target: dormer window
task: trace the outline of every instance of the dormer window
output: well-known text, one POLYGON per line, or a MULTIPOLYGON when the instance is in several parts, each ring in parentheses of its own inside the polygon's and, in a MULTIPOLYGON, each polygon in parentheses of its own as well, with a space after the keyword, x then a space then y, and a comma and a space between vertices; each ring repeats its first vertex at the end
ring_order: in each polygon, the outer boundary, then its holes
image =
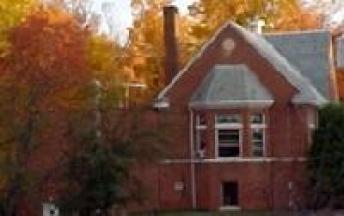
POLYGON ((242 119, 240 114, 220 114, 216 116, 215 132, 216 134, 216 142, 217 146, 216 151, 216 156, 220 158, 235 157, 239 157, 241 154, 242 132, 243 127, 242 123, 242 119))

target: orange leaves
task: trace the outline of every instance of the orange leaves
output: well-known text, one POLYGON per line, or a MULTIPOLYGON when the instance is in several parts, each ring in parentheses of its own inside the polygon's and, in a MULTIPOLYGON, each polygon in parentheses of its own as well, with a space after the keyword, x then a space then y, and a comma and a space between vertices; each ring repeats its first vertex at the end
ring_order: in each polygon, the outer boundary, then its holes
POLYGON ((54 10, 38 11, 27 18, 26 21, 14 29, 10 35, 11 47, 11 56, 13 71, 23 82, 44 84, 50 87, 73 85, 77 83, 85 81, 85 79, 89 79, 89 75, 86 61, 86 43, 88 35, 70 16, 60 11, 54 10))
MULTIPOLYGON (((25 103, 20 103, 34 97, 34 106, 44 112, 58 111, 63 112, 75 106, 80 98, 83 90, 89 86, 93 77, 87 60, 89 33, 85 30, 69 15, 62 11, 54 9, 36 11, 25 19, 25 21, 16 27, 10 32, 9 39, 11 43, 10 53, 5 60, 10 72, 7 73, 11 84, 7 89, 11 89, 8 94, 16 94, 18 103, 14 105, 18 109, 18 113, 23 113, 24 118, 32 114, 27 112, 25 103)), ((82 102, 78 102, 80 107, 82 102)), ((2 89, 5 86, 1 85, 2 89)))

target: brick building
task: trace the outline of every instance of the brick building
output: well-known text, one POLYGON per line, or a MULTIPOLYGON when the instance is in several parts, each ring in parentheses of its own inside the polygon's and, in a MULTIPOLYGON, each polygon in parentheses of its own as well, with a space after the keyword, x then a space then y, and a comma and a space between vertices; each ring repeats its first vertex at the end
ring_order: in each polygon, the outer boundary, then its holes
POLYGON ((142 169, 142 175, 151 192, 151 198, 143 208, 170 210, 175 209, 204 209, 208 210, 227 209, 293 209, 303 204, 305 200, 305 186, 307 178, 305 171, 306 155, 311 143, 312 132, 317 125, 317 111, 320 106, 337 98, 332 47, 332 37, 330 32, 322 30, 268 34, 262 35, 244 28, 232 22, 225 23, 209 40, 183 69, 176 73, 176 53, 173 32, 175 7, 166 7, 165 12, 165 30, 166 52, 166 77, 170 77, 165 88, 160 92, 154 103, 158 115, 162 116, 171 115, 173 120, 173 142, 164 144, 169 156, 154 169, 149 169, 146 174, 142 169))

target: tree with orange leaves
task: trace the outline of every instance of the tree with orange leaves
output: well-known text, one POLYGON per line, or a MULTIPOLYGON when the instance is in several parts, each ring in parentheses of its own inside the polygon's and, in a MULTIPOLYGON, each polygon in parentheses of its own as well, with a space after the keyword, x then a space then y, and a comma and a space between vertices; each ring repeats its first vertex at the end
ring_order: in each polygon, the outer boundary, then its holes
MULTIPOLYGON (((69 143, 65 137, 68 133, 66 124, 67 114, 72 110, 79 109, 90 101, 85 100, 88 87, 91 83, 92 75, 87 64, 87 42, 89 35, 74 19, 67 14, 57 10, 50 9, 38 11, 27 17, 25 21, 13 29, 10 34, 9 39, 11 46, 9 54, 5 60, 7 71, 0 76, 0 90, 5 93, 0 95, 0 122, 1 176, 2 180, 1 195, 5 208, 5 215, 12 216, 14 212, 19 210, 18 205, 25 196, 37 196, 27 201, 42 200, 46 189, 40 186, 43 181, 51 181, 57 161, 61 160, 63 149, 67 149, 69 143)), ((54 196, 57 188, 48 189, 47 196, 54 196)))
MULTIPOLYGON (((191 13, 198 21, 192 28, 191 35, 200 41, 199 43, 203 42, 220 26, 228 20, 232 20, 244 26, 248 26, 253 21, 260 19, 264 20, 266 24, 264 30, 272 32, 281 31, 296 30, 313 29, 320 28, 322 24, 322 16, 315 10, 304 8, 301 0, 218 0, 214 0, 210 1, 206 0, 195 1, 195 2, 190 8, 191 13)), ((200 44, 196 43, 196 47, 200 44)))
POLYGON ((44 201, 62 201, 74 211, 94 212, 101 207, 103 211, 108 211, 114 202, 119 203, 127 199, 127 191, 122 186, 129 181, 129 166, 139 157, 153 158, 150 149, 151 140, 158 136, 152 135, 151 127, 137 128, 139 117, 129 112, 118 111, 118 103, 117 86, 123 84, 113 68, 116 60, 111 54, 116 53, 119 48, 115 46, 110 46, 110 42, 100 37, 96 37, 82 27, 73 17, 56 9, 36 11, 10 33, 11 50, 5 60, 7 71, 0 75, 0 91, 6 93, 0 95, 0 155, 0 177, 1 183, 0 194, 6 208, 5 216, 11 216, 15 210, 18 215, 37 215, 37 210, 44 201), (36 211, 21 213, 19 207, 22 203, 35 207, 36 211), (73 191, 73 196, 65 196, 67 191, 73 191), (65 175, 71 165, 71 175, 65 175), (98 98, 101 90, 102 97, 98 98), (100 114, 103 115, 100 123, 100 114))
POLYGON ((0 18, 1 16, 0 23, 0 57, 2 57, 8 54, 9 44, 10 46, 8 39, 8 30, 14 27, 24 19, 26 15, 38 5, 38 1, 36 0, 1 0, 0 3, 0 18))

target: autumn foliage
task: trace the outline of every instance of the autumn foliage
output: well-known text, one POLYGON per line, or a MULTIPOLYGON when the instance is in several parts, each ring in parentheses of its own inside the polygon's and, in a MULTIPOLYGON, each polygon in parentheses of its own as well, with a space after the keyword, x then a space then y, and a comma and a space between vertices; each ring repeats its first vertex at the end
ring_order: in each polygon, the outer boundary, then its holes
POLYGON ((8 51, 10 44, 8 40, 8 30, 16 26, 25 19, 26 16, 38 6, 38 1, 36 0, 1 0, 0 3, 0 18, 1 16, 0 23, 0 57, 2 57, 8 54, 8 51))
POLYGON ((87 103, 84 99, 92 80, 92 75, 87 62, 87 46, 89 35, 74 19, 64 12, 53 9, 36 11, 9 33, 9 40, 11 44, 9 55, 2 62, 7 71, 2 73, 0 84, 1 91, 6 93, 0 96, 0 138, 4 162, 6 166, 15 168, 2 170, 4 189, 2 198, 7 207, 8 215, 17 208, 25 194, 36 197, 28 202, 54 195, 61 185, 48 182, 55 180, 56 168, 62 160, 64 152, 68 150, 71 143, 68 140, 68 113, 76 109, 81 109, 87 103))
MULTIPOLYGON (((93 123, 94 100, 89 100, 95 80, 100 81, 106 108, 118 106, 119 93, 124 96, 123 87, 127 83, 142 84, 147 87, 144 91, 151 98, 165 85, 162 81, 164 55, 162 9, 171 0, 132 0, 133 24, 127 44, 120 44, 107 35, 95 34, 92 30, 96 28, 90 24, 94 15, 90 14, 89 1, 77 0, 51 0, 55 8, 40 7, 37 0, 0 0, 0 7, 0 169, 0 199, 9 207, 8 216, 21 202, 20 197, 30 194, 36 196, 28 201, 43 200, 57 196, 64 186, 55 182, 61 182, 59 169, 64 158, 77 142, 71 137, 70 124, 70 114, 80 111, 84 114, 77 123, 84 127, 81 120, 87 119, 93 123), (107 94, 107 92, 117 92, 118 94, 107 94), (122 87, 122 92, 117 90, 122 87)), ((300 5, 298 0, 200 0, 191 6, 191 15, 179 14, 177 19, 177 31, 180 67, 182 67, 217 28, 229 19, 247 27, 256 17, 266 20, 265 31, 279 31, 312 29, 321 27, 322 17, 314 11, 307 10, 300 5)), ((107 135, 119 133, 118 137, 107 137, 111 143, 119 140, 123 133, 115 127, 123 124, 114 120, 119 119, 117 115, 108 115, 106 125, 107 135)), ((344 76, 338 73, 338 83, 341 97, 344 97, 344 76)), ((40 208, 36 202, 35 207, 40 208)))
POLYGON ((13 72, 25 82, 31 83, 33 82, 39 84, 45 83, 48 87, 57 86, 67 86, 79 82, 83 82, 88 71, 86 60, 86 47, 87 33, 77 25, 77 24, 71 17, 64 13, 56 10, 51 10, 47 11, 40 11, 28 17, 26 21, 13 30, 10 36, 11 48, 11 55, 13 72))

